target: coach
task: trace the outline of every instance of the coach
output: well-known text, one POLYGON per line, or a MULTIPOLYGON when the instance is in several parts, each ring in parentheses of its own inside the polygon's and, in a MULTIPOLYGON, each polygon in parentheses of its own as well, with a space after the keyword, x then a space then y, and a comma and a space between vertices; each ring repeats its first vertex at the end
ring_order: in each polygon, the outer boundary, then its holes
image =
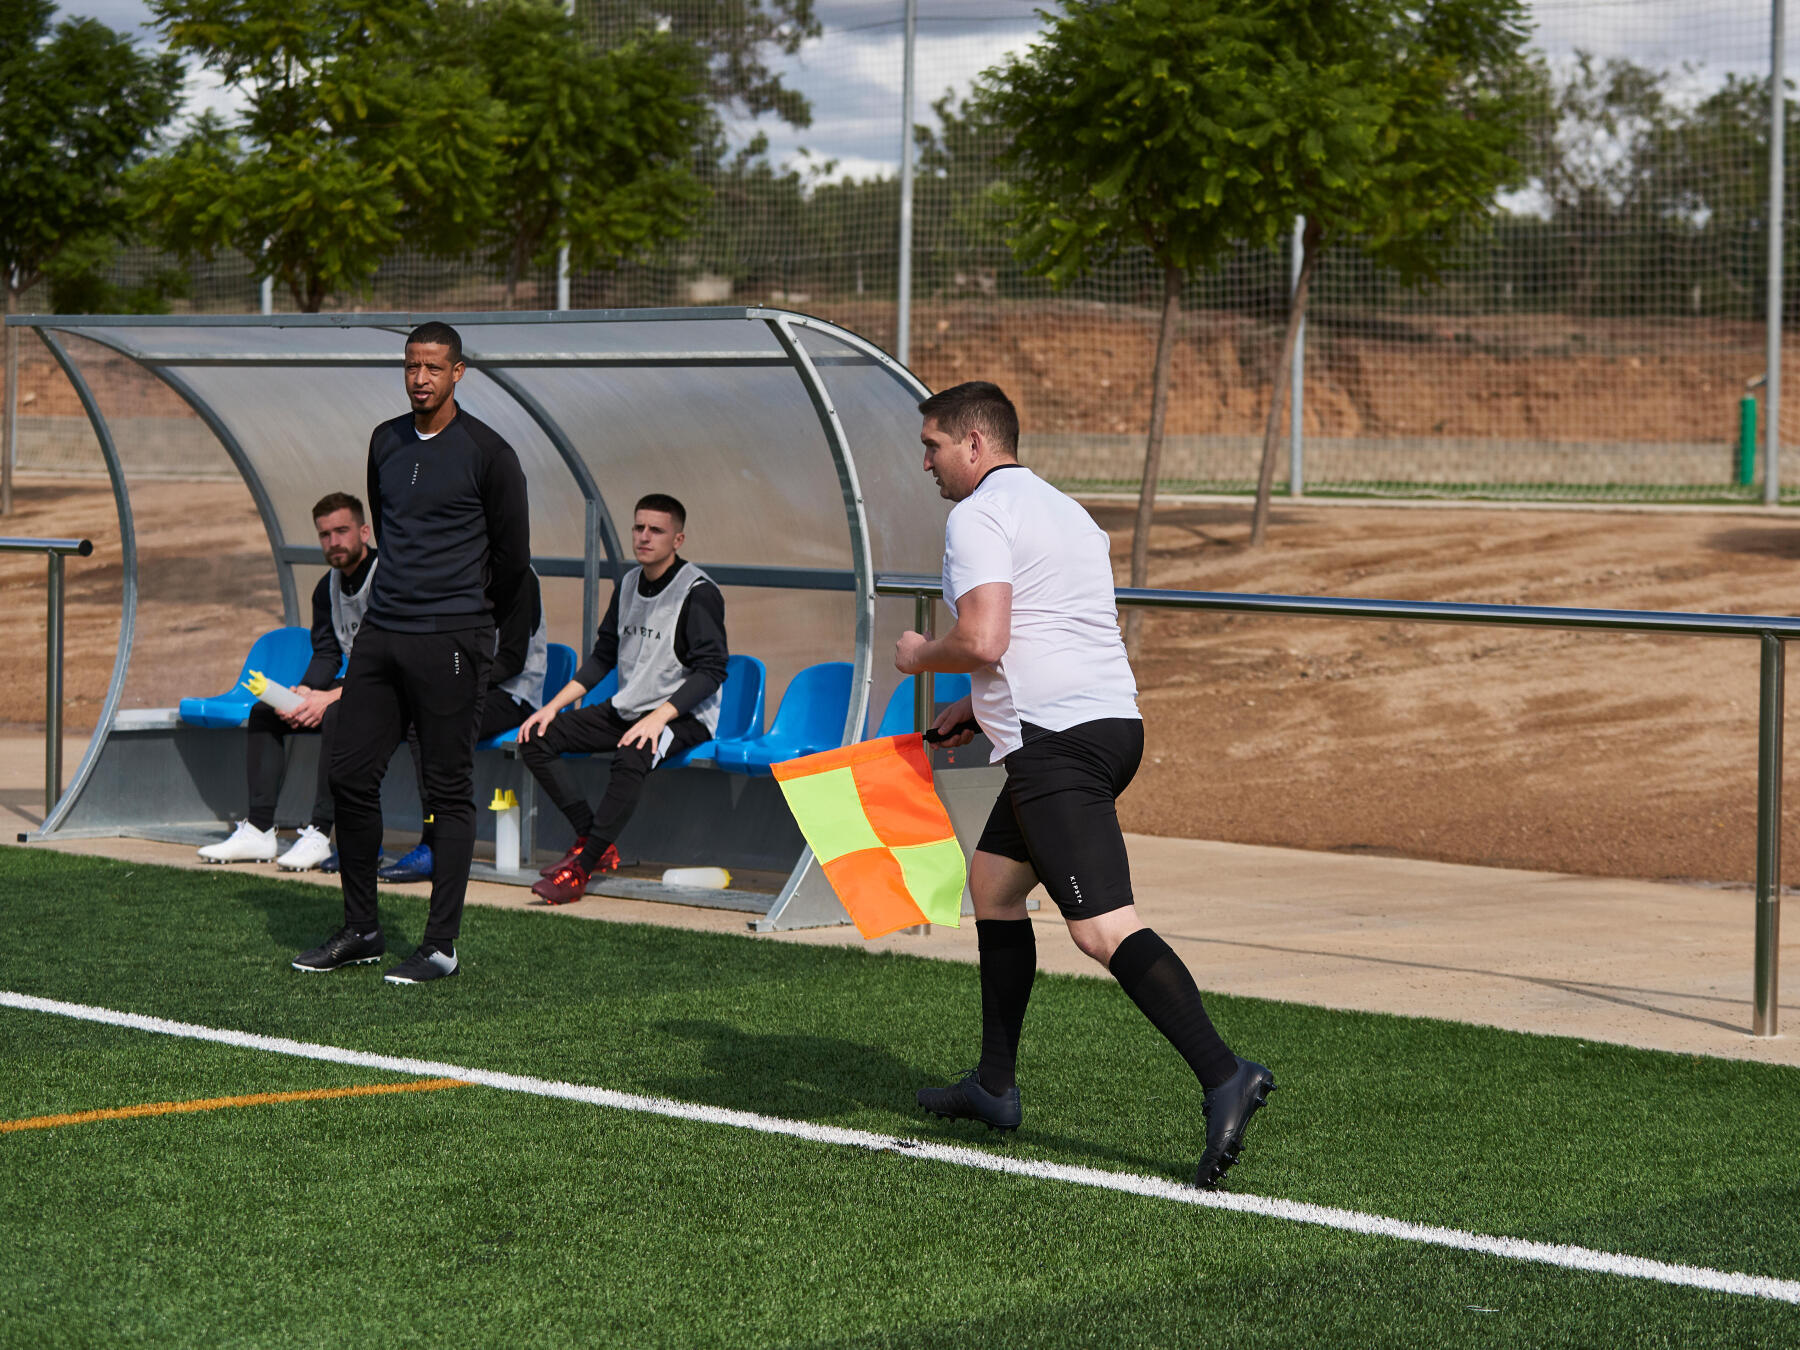
MULTIPOLYGON (((946 733, 973 715, 1005 765, 1006 782, 972 856, 969 881, 977 922, 982 1018, 981 1054, 977 1068, 950 1086, 919 1090, 920 1107, 942 1117, 979 1119, 993 1128, 1015 1129, 1023 1116, 1014 1067, 1036 964, 1035 939, 1025 899, 1040 880, 1057 905, 1078 948, 1103 965, 1200 1078, 1207 1128, 1195 1184, 1213 1187, 1237 1159, 1246 1125, 1275 1084, 1267 1067, 1234 1056, 1212 1025, 1192 977, 1178 955, 1135 915, 1128 857, 1114 803, 1135 775, 1145 744, 1135 682, 1118 629, 1108 537, 1078 504, 1017 462, 1018 418, 1010 399, 994 384, 971 381, 920 402, 925 467, 953 506, 946 527, 942 594, 956 622, 940 640, 909 631, 896 644, 896 664, 902 672, 971 673, 973 693, 940 714, 935 728, 946 733)), ((973 733, 963 732, 944 743, 965 745, 973 733)))
POLYGON ((413 330, 405 344, 404 380, 413 411, 377 427, 370 440, 367 480, 372 522, 382 557, 368 611, 346 674, 329 778, 336 805, 345 923, 337 933, 293 962, 299 970, 322 971, 378 961, 386 949, 378 917, 376 871, 382 837, 380 782, 410 720, 417 728, 427 815, 436 820, 429 916, 416 952, 385 975, 391 984, 421 983, 458 973, 457 940, 474 843, 473 756, 481 707, 495 650, 496 625, 513 615, 530 563, 527 486, 515 453, 499 434, 456 406, 455 387, 465 373, 460 336, 450 325, 430 321, 413 330))

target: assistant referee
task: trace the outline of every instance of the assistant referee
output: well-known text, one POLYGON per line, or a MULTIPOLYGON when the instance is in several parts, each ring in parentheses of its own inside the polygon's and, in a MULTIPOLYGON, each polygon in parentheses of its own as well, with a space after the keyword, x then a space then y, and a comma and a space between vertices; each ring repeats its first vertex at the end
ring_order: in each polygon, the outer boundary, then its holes
POLYGON ((514 451, 496 431, 458 408, 454 391, 465 371, 460 335, 446 323, 428 322, 410 332, 405 347, 405 384, 412 412, 377 426, 370 441, 367 474, 369 506, 381 556, 368 609, 345 676, 329 780, 336 807, 345 922, 340 931, 292 962, 299 970, 324 971, 379 961, 386 949, 377 911, 377 865, 383 833, 379 785, 411 721, 417 731, 426 813, 435 820, 431 893, 427 924, 416 951, 384 976, 392 984, 423 983, 459 973, 456 947, 474 843, 473 754, 495 646, 496 623, 504 624, 521 601, 530 555, 526 481, 514 451))
MULTIPOLYGON (((919 1090, 919 1106, 942 1117, 977 1119, 1002 1130, 1017 1128, 1023 1113, 1015 1073, 1019 1039, 1036 967, 1036 947, 1025 898, 1040 880, 1057 905, 1078 948, 1101 963, 1190 1066, 1202 1084, 1207 1135, 1194 1182, 1212 1188, 1238 1159, 1247 1123, 1276 1085, 1267 1067, 1237 1057, 1218 1036, 1185 963, 1135 912, 1127 853, 1114 804, 1139 768, 1144 740, 1136 686, 1119 633, 1108 537, 1078 504, 1017 462, 1018 416, 1009 398, 992 383, 971 381, 920 402, 925 467, 951 502, 943 566, 944 598, 956 622, 939 640, 908 631, 896 644, 896 664, 902 672, 971 673, 973 693, 938 716, 936 729, 945 733, 973 715, 1005 765, 1006 781, 972 857, 969 880, 977 921, 982 1018, 979 1066, 948 1087, 919 1090)), ((944 744, 965 745, 973 733, 964 732, 944 744)))

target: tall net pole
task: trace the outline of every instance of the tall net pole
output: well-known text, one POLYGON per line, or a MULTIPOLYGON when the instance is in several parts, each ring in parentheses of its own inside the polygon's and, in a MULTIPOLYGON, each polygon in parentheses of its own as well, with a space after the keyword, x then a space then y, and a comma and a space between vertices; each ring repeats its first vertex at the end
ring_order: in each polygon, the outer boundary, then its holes
POLYGON ((1777 505, 1780 497, 1781 331, 1783 300, 1785 90, 1784 86, 1785 0, 1772 0, 1769 162, 1769 244, 1767 290, 1766 371, 1766 427, 1764 503, 1777 505))
POLYGON ((916 21, 916 0, 905 0, 900 191, 896 333, 895 356, 902 365, 910 365, 914 171, 913 160, 913 116, 916 21))
MULTIPOLYGON (((1301 317, 1293 360, 1289 418, 1290 495, 1298 498, 1304 491, 1304 436, 1303 432, 1305 333, 1305 318, 1301 317)), ((1289 287, 1290 304, 1297 288, 1304 260, 1304 241, 1305 217, 1297 216, 1293 227, 1289 287)))
MULTIPOLYGON (((559 247, 557 256, 556 293, 556 308, 559 312, 571 309, 571 287, 570 248, 566 238, 559 247)), ((575 0, 567 0, 566 9, 572 19, 576 14, 575 0)))

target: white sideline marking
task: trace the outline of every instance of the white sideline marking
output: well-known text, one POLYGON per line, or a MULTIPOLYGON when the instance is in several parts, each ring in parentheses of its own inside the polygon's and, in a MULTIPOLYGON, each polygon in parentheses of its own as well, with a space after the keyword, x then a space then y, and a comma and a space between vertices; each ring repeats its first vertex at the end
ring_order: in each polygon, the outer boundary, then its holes
POLYGON ((1224 1192, 1206 1192, 1162 1178, 1010 1157, 980 1150, 768 1116, 761 1114, 437 1062, 375 1054, 65 1002, 0 990, 0 1006, 231 1046, 429 1078, 454 1078, 504 1091, 572 1100, 609 1108, 720 1125, 973 1168, 1114 1191, 1139 1196, 1560 1267, 1800 1304, 1800 1281, 1673 1264, 1632 1255, 1476 1233, 1301 1202, 1224 1192))

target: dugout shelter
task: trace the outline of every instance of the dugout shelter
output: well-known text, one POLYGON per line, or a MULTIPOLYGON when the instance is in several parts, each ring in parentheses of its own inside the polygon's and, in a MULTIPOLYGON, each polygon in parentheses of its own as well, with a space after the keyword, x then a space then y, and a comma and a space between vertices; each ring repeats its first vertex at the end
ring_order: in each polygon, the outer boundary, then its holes
MULTIPOLYGON (((823 662, 848 662, 852 673, 841 741, 862 737, 898 682, 887 653, 914 618, 912 602, 875 596, 876 574, 936 572, 947 506, 920 467, 917 402, 930 391, 875 345, 833 324, 789 311, 736 307, 574 312, 235 316, 18 316, 7 322, 34 328, 69 378, 97 440, 118 512, 122 576, 117 656, 91 741, 38 836, 130 835, 190 842, 211 838, 243 802, 243 733, 184 724, 166 688, 131 697, 134 652, 150 635, 133 502, 168 466, 134 443, 147 419, 131 416, 123 389, 133 380, 174 401, 248 489, 273 565, 281 623, 308 624, 307 597, 323 569, 309 508, 327 490, 363 491, 368 437, 374 425, 408 410, 400 379, 404 334, 420 322, 442 319, 462 333, 468 370, 457 392, 460 405, 501 432, 516 449, 529 484, 534 565, 544 579, 551 641, 586 650, 616 579, 629 566, 632 505, 645 492, 671 492, 689 508, 687 556, 723 587, 732 651, 756 657, 767 667, 767 717, 796 673, 823 662)), ((714 902, 763 912, 756 927, 787 927, 842 918, 769 778, 695 768, 656 774, 622 850, 671 864, 698 863, 788 873, 778 894, 714 896, 714 902)), ((419 808, 403 746, 383 786, 389 830, 417 827, 419 808)), ((293 737, 280 822, 305 814, 317 738, 293 737)), ((499 748, 478 755, 477 793, 530 786, 518 760, 499 748)), ((227 657, 242 656, 258 633, 201 630, 191 640, 227 657)), ((537 845, 555 849, 567 832, 547 805, 534 822, 537 845)), ((590 765, 597 791, 606 766, 590 765)))

